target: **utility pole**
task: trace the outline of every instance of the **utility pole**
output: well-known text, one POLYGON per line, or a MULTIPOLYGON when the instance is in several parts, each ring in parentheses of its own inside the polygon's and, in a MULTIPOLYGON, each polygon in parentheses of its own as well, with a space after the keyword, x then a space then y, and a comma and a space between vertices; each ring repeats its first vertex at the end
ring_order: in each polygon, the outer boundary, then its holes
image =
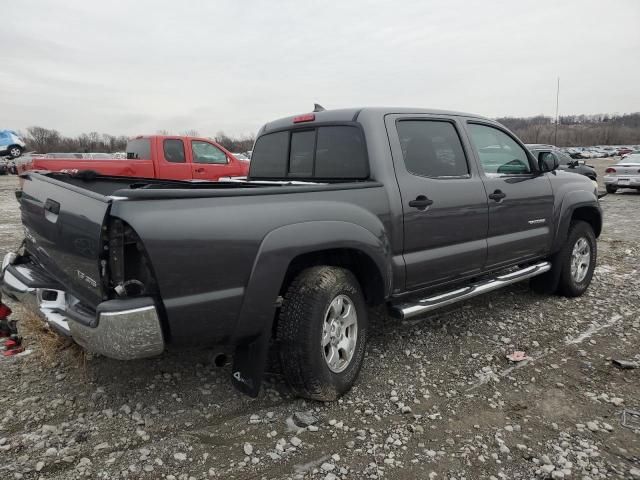
POLYGON ((555 132, 555 136, 554 145, 557 146, 557 138, 559 119, 559 92, 560 82, 560 78, 558 75, 557 82, 557 86, 556 107, 556 111, 555 132))

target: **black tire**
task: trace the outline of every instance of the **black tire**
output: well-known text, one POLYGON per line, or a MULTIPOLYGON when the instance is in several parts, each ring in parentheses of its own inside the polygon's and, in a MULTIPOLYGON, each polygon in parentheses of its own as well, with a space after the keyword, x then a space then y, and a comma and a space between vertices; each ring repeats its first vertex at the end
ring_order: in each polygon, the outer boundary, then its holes
POLYGON ((611 185, 606 185, 606 192, 609 194, 615 194, 617 190, 617 188, 611 185))
POLYGON ((574 297, 581 296, 587 289, 591 282, 597 259, 597 243, 593 229, 590 224, 584 221, 577 220, 571 224, 567 238, 563 247, 559 253, 557 259, 561 268, 558 289, 558 293, 568 297, 574 297), (572 274, 572 269, 573 251, 577 244, 581 239, 587 242, 589 249, 589 263, 582 279, 576 279, 572 274))
POLYGON ((359 283, 353 274, 347 269, 329 266, 315 266, 302 271, 289 286, 286 292, 277 325, 276 332, 282 369, 287 383, 298 396, 319 401, 333 401, 351 389, 363 363, 368 331, 367 307, 359 283), (326 315, 332 302, 339 296, 344 296, 349 300, 356 313, 357 332, 352 358, 338 374, 331 370, 325 358, 325 350, 322 345, 323 327, 326 315))
POLYGON ((13 145, 8 148, 9 157, 12 158, 17 158, 21 156, 23 152, 24 151, 22 147, 18 145, 13 145))

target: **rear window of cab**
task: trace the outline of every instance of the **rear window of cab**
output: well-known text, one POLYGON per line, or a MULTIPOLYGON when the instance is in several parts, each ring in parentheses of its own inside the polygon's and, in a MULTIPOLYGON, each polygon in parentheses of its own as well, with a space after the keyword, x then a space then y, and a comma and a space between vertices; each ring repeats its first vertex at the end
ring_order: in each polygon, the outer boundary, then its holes
POLYGON ((258 138, 254 147, 249 175, 251 179, 331 180, 362 180, 368 178, 369 172, 364 138, 361 129, 355 126, 340 125, 288 130, 265 134, 258 138))

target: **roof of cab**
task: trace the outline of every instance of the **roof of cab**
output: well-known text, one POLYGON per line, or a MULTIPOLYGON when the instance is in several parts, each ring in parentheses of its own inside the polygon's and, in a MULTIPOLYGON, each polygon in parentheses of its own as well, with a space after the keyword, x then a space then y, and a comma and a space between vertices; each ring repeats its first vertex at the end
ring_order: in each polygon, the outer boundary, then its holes
POLYGON ((356 121, 361 114, 368 114, 384 116, 390 114, 424 114, 468 117, 486 120, 490 119, 478 115, 460 112, 434 109, 399 107, 363 107, 359 108, 350 108, 325 110, 318 112, 306 112, 274 120, 264 125, 259 133, 290 127, 294 124, 294 118, 299 116, 314 113, 316 122, 345 122, 356 121))

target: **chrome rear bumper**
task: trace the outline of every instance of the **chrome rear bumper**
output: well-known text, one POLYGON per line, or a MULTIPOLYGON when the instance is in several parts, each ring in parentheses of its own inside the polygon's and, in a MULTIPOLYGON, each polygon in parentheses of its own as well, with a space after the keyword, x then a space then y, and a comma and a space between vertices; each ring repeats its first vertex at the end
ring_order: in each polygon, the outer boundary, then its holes
POLYGON ((129 299, 106 301, 98 305, 91 326, 74 319, 69 308, 70 299, 65 291, 52 288, 41 288, 28 285, 30 267, 18 265, 12 265, 16 258, 14 254, 7 254, 14 257, 3 260, 2 280, 0 287, 7 296, 16 300, 41 316, 48 325, 58 333, 70 337, 88 351, 95 352, 114 359, 127 360, 142 358, 158 355, 163 352, 165 346, 160 319, 154 300, 150 297, 141 297, 129 299))
POLYGON ((626 175, 621 173, 614 176, 604 176, 604 182, 606 185, 610 185, 621 188, 640 188, 640 175, 634 174, 626 175))

